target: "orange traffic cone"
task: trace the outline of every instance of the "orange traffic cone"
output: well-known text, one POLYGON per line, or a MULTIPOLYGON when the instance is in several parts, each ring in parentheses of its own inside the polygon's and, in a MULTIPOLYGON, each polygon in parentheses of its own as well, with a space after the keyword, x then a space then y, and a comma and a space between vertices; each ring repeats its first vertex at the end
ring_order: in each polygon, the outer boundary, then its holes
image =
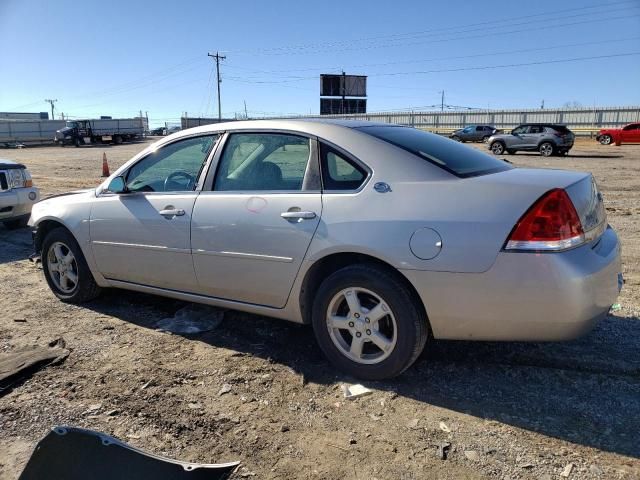
POLYGON ((110 173, 106 155, 107 154, 103 152, 102 172, 102 177, 109 177, 110 175, 110 173))

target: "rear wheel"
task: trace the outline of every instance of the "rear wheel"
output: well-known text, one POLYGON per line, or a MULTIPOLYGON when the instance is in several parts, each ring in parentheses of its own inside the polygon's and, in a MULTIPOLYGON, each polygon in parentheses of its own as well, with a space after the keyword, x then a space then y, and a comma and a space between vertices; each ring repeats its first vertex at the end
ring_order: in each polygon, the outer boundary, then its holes
POLYGON ((611 135, 605 134, 606 135, 602 135, 599 139, 599 143, 603 145, 609 145, 611 144, 613 140, 611 135))
POLYGON ((101 290, 95 281, 89 269, 81 249, 72 235, 65 228, 55 228, 46 235, 42 247, 42 261, 45 278, 52 291, 60 300, 70 303, 81 303, 91 300, 99 295, 101 290))
POLYGON ((484 143, 488 143, 488 141, 490 137, 491 136, 485 136, 482 138, 482 142, 484 143))
POLYGON ((539 151, 542 156, 547 157, 553 155, 554 151, 554 145, 549 142, 543 142, 539 147, 539 151))
POLYGON ((379 380, 399 375, 413 364, 424 348, 428 335, 428 326, 424 311, 402 282, 387 270, 371 265, 352 265, 337 271, 323 281, 314 299, 312 321, 315 334, 320 347, 333 365, 353 376, 370 380, 379 380))
POLYGON ((502 142, 498 141, 496 141, 491 144, 490 148, 493 154, 496 155, 502 155, 505 151, 505 146, 502 142))
POLYGON ((451 137, 452 139, 453 140, 458 142, 462 142, 462 139, 458 136, 455 135, 451 137))

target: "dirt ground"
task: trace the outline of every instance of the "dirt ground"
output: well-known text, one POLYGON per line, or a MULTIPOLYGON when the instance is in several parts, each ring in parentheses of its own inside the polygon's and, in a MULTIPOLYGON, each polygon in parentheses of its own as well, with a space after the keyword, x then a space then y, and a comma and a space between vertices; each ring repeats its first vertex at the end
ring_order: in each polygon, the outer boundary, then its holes
MULTIPOLYGON (((0 353, 62 337, 72 352, 63 364, 44 368, 0 396, 0 479, 16 479, 37 441, 55 425, 74 425, 102 431, 154 453, 192 462, 242 461, 234 478, 385 479, 562 479, 564 470, 570 479, 640 479, 640 223, 640 146, 600 146, 592 140, 580 140, 567 158, 545 158, 532 154, 519 154, 509 157, 516 165, 593 171, 604 195, 609 219, 623 241, 625 285, 619 300, 621 306, 587 336, 573 342, 546 344, 432 341, 418 362, 398 380, 366 383, 374 393, 351 402, 343 398, 340 384, 355 382, 332 369, 320 353, 309 327, 228 311, 217 329, 202 334, 180 335, 158 332, 153 325, 186 305, 179 301, 115 290, 84 306, 61 304, 50 292, 39 269, 26 259, 32 251, 30 232, 0 229, 0 285, 2 305, 0 316, 0 353), (439 459, 436 444, 450 442, 448 459, 439 459)), ((112 170, 147 145, 142 143, 117 146, 72 148, 46 147, 0 151, 0 157, 21 161, 29 167, 44 196, 100 183, 102 152, 106 152, 112 170)))

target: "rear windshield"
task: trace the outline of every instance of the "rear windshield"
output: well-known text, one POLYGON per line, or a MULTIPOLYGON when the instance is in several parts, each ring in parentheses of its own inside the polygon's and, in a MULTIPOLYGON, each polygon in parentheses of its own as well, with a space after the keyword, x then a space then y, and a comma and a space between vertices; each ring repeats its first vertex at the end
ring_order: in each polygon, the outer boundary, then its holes
POLYGON ((511 168, 506 162, 473 148, 443 137, 416 129, 407 127, 383 126, 369 126, 356 128, 361 132, 366 133, 410 152, 438 166, 459 177, 466 177, 477 176, 507 170, 511 168))

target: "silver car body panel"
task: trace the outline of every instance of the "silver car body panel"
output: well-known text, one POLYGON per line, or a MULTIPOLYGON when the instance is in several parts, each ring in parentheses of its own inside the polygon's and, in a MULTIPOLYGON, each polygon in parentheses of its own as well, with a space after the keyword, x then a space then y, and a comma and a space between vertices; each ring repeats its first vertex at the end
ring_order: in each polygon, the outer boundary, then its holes
POLYGON ((179 132, 152 145, 121 167, 95 191, 46 200, 33 207, 32 225, 48 219, 62 222, 78 240, 99 285, 120 287, 300 322, 304 321, 299 300, 306 274, 315 263, 333 254, 356 253, 368 255, 393 266, 410 281, 423 301, 436 338, 553 340, 571 337, 588 327, 594 318, 605 313, 617 296, 617 275, 620 271, 618 239, 611 229, 575 250, 559 253, 539 254, 501 251, 513 226, 536 200, 553 188, 566 188, 586 226, 594 218, 594 228, 606 225, 601 201, 593 202, 593 179, 588 173, 514 168, 498 173, 462 179, 408 152, 353 128, 369 122, 279 120, 238 122, 205 126, 179 132), (114 195, 105 191, 109 182, 147 154, 175 140, 194 135, 255 130, 298 133, 339 147, 366 166, 369 174, 363 186, 357 191, 329 192, 211 192, 212 178, 224 139, 213 149, 194 192, 114 195), (177 222, 164 220, 156 210, 179 202, 186 214, 177 222), (280 215, 293 207, 317 214, 314 218, 292 223, 280 215), (543 320, 574 325, 555 328, 532 321, 530 311, 539 305, 543 320), (391 190, 375 191, 375 183, 385 182, 391 190), (146 271, 132 271, 132 265, 142 265, 146 271), (418 258, 412 251, 433 252, 418 258))

